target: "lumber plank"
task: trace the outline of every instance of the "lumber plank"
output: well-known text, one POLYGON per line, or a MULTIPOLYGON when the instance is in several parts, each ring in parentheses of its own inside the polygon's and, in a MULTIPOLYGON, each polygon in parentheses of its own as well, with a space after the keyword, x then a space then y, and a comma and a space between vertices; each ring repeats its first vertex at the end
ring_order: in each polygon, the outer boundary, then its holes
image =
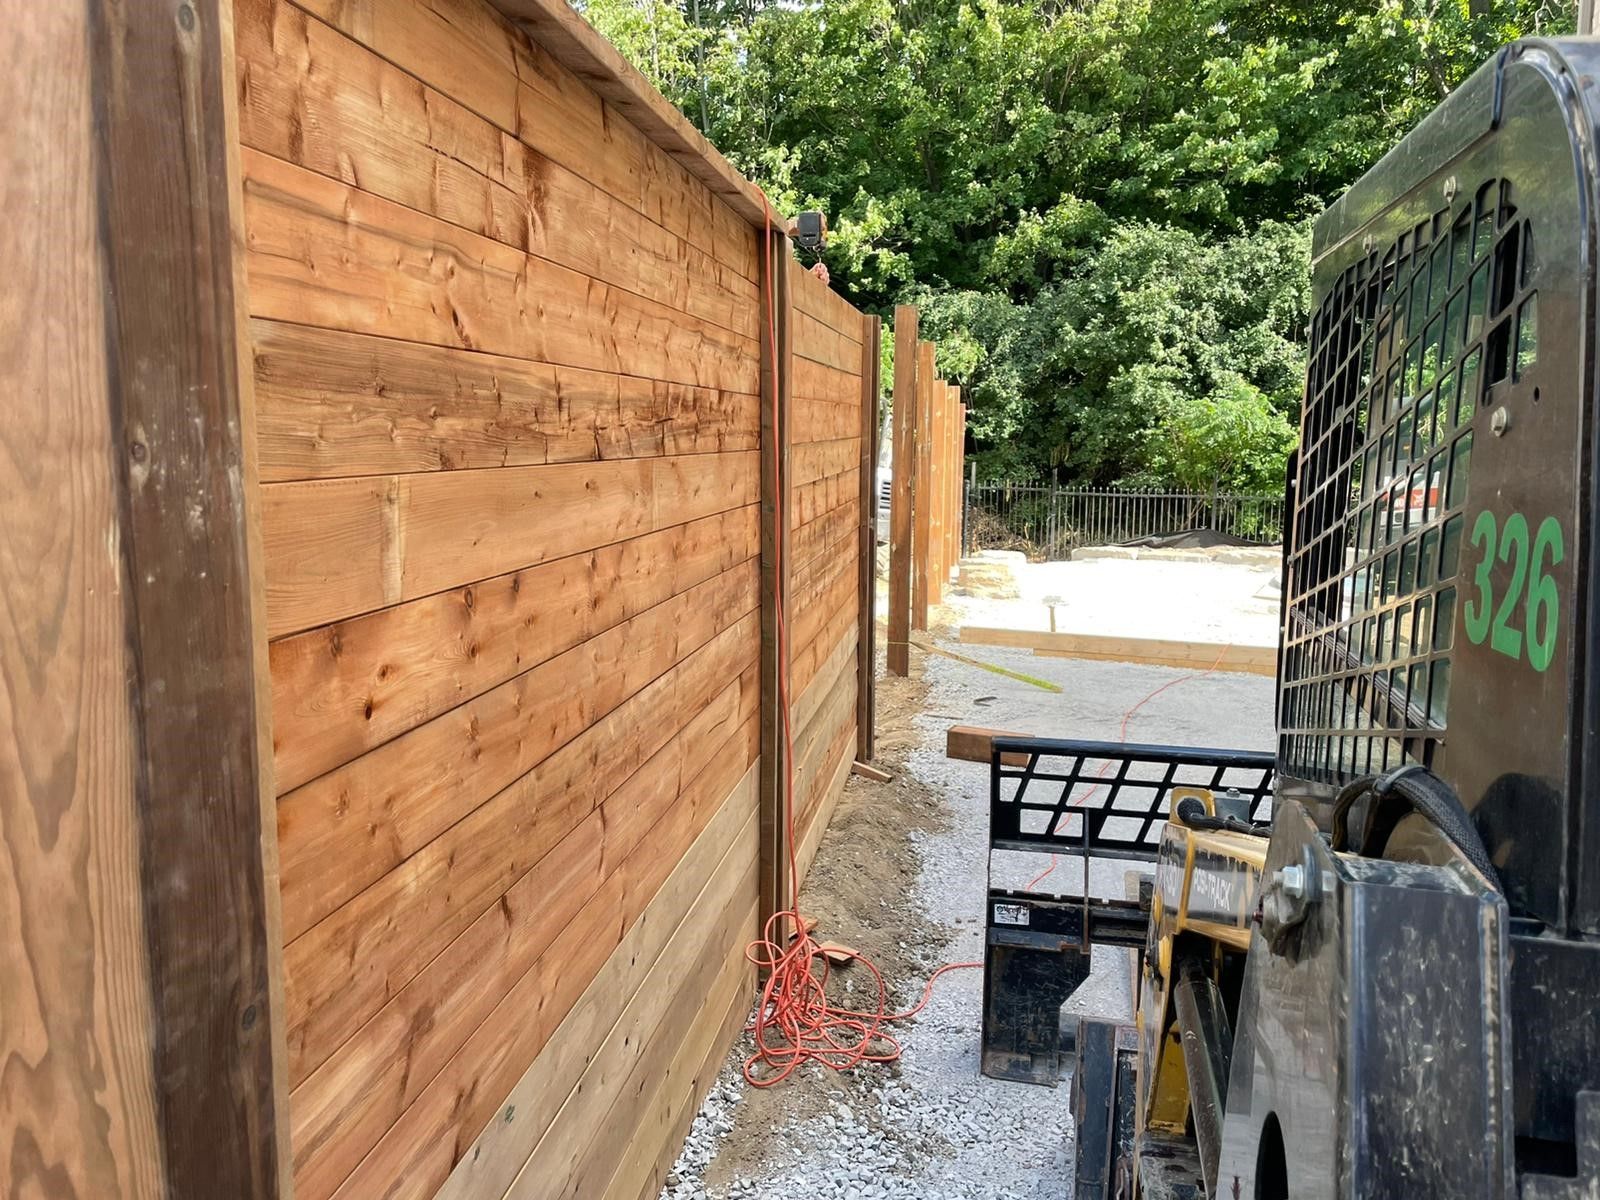
POLYGON ((852 760, 847 749, 855 734, 853 728, 841 737, 837 763, 821 792, 817 808, 797 849, 797 866, 802 882, 808 877, 810 868, 814 862, 850 775, 852 760))
POLYGON ((859 764, 870 763, 875 755, 876 606, 878 494, 880 362, 881 350, 881 320, 876 315, 863 318, 863 362, 861 382, 860 429, 857 441, 860 458, 860 487, 856 503, 856 515, 859 525, 857 618, 858 622, 857 651, 858 701, 856 720, 858 739, 855 757, 859 764))
MULTIPOLYGON (((827 441, 795 443, 791 451, 791 461, 795 487, 803 486, 821 479, 838 476, 859 465, 859 439, 853 435, 827 441)), ((847 495, 842 502, 848 506, 855 497, 847 495)))
POLYGON ((752 337, 756 336, 754 283, 564 167, 527 148, 490 123, 286 0, 241 0, 237 6, 242 99, 241 136, 247 146, 401 204, 752 337))
POLYGON ((837 475, 823 478, 793 489, 793 501, 794 519, 797 525, 803 525, 823 514, 849 502, 859 489, 859 464, 852 462, 847 470, 837 475))
MULTIPOLYGON (((27 888, 0 884, 10 918, 43 921, 42 934, 91 959, 107 938, 137 937, 148 964, 148 1026, 108 1054, 151 1064, 154 1120, 163 1194, 273 1198, 288 1185, 281 1175, 274 1001, 278 945, 268 885, 270 770, 255 670, 261 635, 253 560, 249 379, 240 354, 234 236, 238 196, 231 28, 218 2, 183 7, 77 5, 34 37, 25 28, 50 17, 31 11, 12 23, 39 50, 63 30, 82 41, 56 45, 62 60, 7 63, 28 88, 68 65, 68 84, 41 109, 29 94, 7 115, 24 123, 13 135, 61 175, 41 195, 7 177, 8 219, 19 220, 28 201, 68 207, 63 217, 29 213, 24 232, 77 236, 71 243, 34 243, 30 251, 67 258, 45 276, 62 310, 34 312, 35 295, 19 292, 11 303, 56 336, 56 321, 76 319, 104 342, 103 385, 21 399, 24 406, 77 400, 78 412, 41 430, 27 417, 20 434, 70 432, 74 487, 94 495, 92 476, 113 471, 119 493, 117 517, 83 533, 87 545, 120 568, 110 594, 122 607, 126 656, 116 723, 125 724, 137 753, 122 780, 103 779, 109 798, 88 797, 79 815, 116 823, 120 788, 132 787, 140 852, 135 875, 106 879, 99 863, 78 859, 76 889, 127 903, 111 926, 72 928, 27 888), (43 146, 63 140, 88 142, 85 160, 43 146), (93 120, 80 118, 78 87, 93 97, 93 120), (98 283, 109 300, 96 311, 83 294, 98 283), (88 231, 73 227, 86 203, 96 215, 88 231), (62 121, 56 129, 29 128, 32 115, 62 121), (89 12, 88 29, 73 26, 74 11, 89 12)), ((106 1121, 96 1078, 92 1108, 51 1102, 49 1068, 32 1080, 34 1065, 58 1052, 73 1060, 86 1046, 73 1018, 93 1028, 103 1016, 82 1006, 109 999, 79 969, 54 982, 88 982, 87 992, 34 998, 34 1003, 66 1002, 68 1011, 43 1014, 50 1037, 6 1058, 6 1088, 30 1091, 61 1121, 77 1121, 92 1146, 106 1121)), ((33 852, 51 855, 60 833, 62 789, 103 732, 92 728, 45 760, 40 745, 26 748, 28 799, 0 825, 33 852)), ((26 609, 21 670, 34 677, 74 612, 60 580, 44 575, 42 598, 23 583, 17 599, 59 604, 47 617, 26 609)), ((5 1124, 8 1193, 61 1195, 68 1186, 33 1136, 5 1124)), ((4 455, 8 471, 33 478, 36 447, 19 442, 4 455)), ((17 546, 22 555, 48 548, 52 539, 31 528, 17 546)), ((72 1162, 82 1151, 59 1144, 63 1129, 42 1128, 43 1140, 72 1162)), ((61 701, 47 694, 44 715, 53 719, 61 701)), ((6 1025, 19 1004, 8 985, 6 1025)), ((54 897, 65 908, 76 901, 71 889, 54 897)), ((39 563, 16 564, 32 580, 39 563)))
POLYGON ((760 801, 761 823, 759 890, 761 923, 789 905, 784 797, 789 766, 783 707, 787 700, 791 621, 795 610, 790 598, 794 574, 789 534, 799 520, 796 493, 791 470, 792 367, 793 355, 792 252, 788 237, 766 232, 762 240, 761 333, 761 451, 760 474, 761 542, 760 664, 761 680, 760 801))
MULTIPOLYGON (((678 1092, 664 1126, 666 1133, 662 1146, 657 1150, 655 1163, 644 1176, 644 1182, 632 1193, 628 1190, 645 1155, 631 1142, 627 1159, 620 1166, 602 1200, 651 1200, 659 1194, 678 1155, 705 1096, 716 1079, 738 1034, 748 1025, 754 984, 753 969, 747 966, 747 974, 741 984, 730 988, 726 1006, 719 1020, 709 1022, 712 1032, 680 1053, 686 1058, 695 1049, 703 1048, 705 1052, 687 1087, 678 1092)), ((709 1002, 704 1011, 716 1012, 709 1002)), ((748 914, 753 922, 755 909, 748 914)))
MULTIPOLYGON (((615 1164, 601 1197, 607 1200, 639 1194, 658 1194, 687 1129, 723 1063, 726 1053, 750 1012, 755 972, 744 958, 742 945, 726 956, 721 973, 703 1003, 702 1012, 722 1015, 694 1023, 670 1062, 658 1071, 659 1080, 651 1092, 629 1108, 641 1114, 619 1162, 613 1146, 600 1153, 593 1178, 598 1181, 615 1164)), ((747 909, 746 920, 753 921, 756 908, 747 909)), ((581 1181, 587 1184, 591 1175, 586 1171, 581 1181)), ((520 1192, 519 1196, 539 1195, 535 1192, 520 1192)))
POLYGON ((886 640, 887 671, 904 678, 909 672, 909 645, 912 602, 912 538, 913 532, 917 378, 919 365, 918 342, 918 309, 909 305, 898 305, 895 311, 892 411, 894 415, 892 438, 891 545, 886 640))
POLYGON ((746 942, 754 912, 757 861, 753 855, 747 863, 724 863, 734 885, 717 889, 728 894, 697 906, 687 916, 664 965, 595 1054, 579 1084, 506 1193, 508 1197, 571 1197, 576 1200, 596 1194, 598 1180, 617 1165, 615 1130, 634 1128, 640 1097, 668 1070, 671 1060, 701 1020, 702 1004, 718 994, 718 981, 728 976, 733 953, 746 942))
POLYGON ((606 102, 636 127, 686 173, 698 179, 723 208, 759 228, 768 217, 768 209, 761 191, 735 171, 699 130, 695 129, 610 43, 559 0, 493 0, 501 11, 520 20, 547 50, 576 76, 589 82, 606 102))
POLYGON ((755 713, 753 673, 746 673, 701 709, 675 716, 675 734, 628 777, 607 781, 611 793, 441 954, 435 958, 295 1092, 295 1143, 301 1166, 297 1179, 301 1195, 327 1196, 439 1073, 520 979, 536 968, 558 935, 601 890, 677 803, 696 804, 692 782, 720 778, 705 771, 713 759, 736 741, 755 713), (375 1086, 368 1074, 372 1063, 403 1065, 375 1086))
POLYGON ((251 323, 262 478, 272 482, 643 457, 752 449, 758 444, 756 396, 531 362, 520 359, 259 319, 251 323))
POLYGON ((965 643, 1029 649, 1040 655, 1078 658, 1275 675, 1277 663, 1277 647, 1254 646, 1071 633, 1005 629, 977 626, 962 626, 959 639, 965 643))
POLYGON ((945 562, 946 546, 944 527, 947 505, 948 480, 947 475, 947 452, 949 436, 949 387, 942 381, 937 381, 933 389, 930 404, 931 423, 930 432, 931 449, 928 460, 928 474, 931 501, 928 528, 927 599, 930 607, 942 603, 944 582, 947 570, 945 562))
POLYGON ((674 732, 660 714, 704 706, 727 681, 744 670, 756 631, 753 613, 735 623, 672 670, 638 692, 534 770, 529 771, 294 940, 285 948, 291 1078, 302 1079, 359 1028, 408 980, 475 920, 520 876, 598 804, 606 772, 629 774, 674 732))
POLYGON ((857 534, 857 513, 854 505, 843 504, 796 528, 791 534, 791 547, 798 574, 812 567, 819 555, 833 554, 841 542, 857 534))
POLYGON ((911 585, 911 627, 919 631, 928 631, 930 599, 929 579, 932 568, 932 514, 937 501, 932 474, 933 450, 936 434, 933 422, 933 395, 943 385, 936 375, 934 343, 922 340, 917 346, 918 362, 915 401, 917 409, 917 430, 913 463, 915 506, 911 585))
POLYGON ((856 644, 853 629, 838 641, 804 690, 799 692, 793 711, 793 727, 799 735, 808 730, 838 678, 839 674, 853 666, 856 644))
POLYGON ((263 486, 263 525, 267 567, 268 631, 275 637, 556 559, 756 502, 756 451, 713 454, 272 484, 263 486))
POLYGON ((665 601, 754 557, 758 549, 756 508, 752 505, 369 613, 275 641, 270 647, 276 778, 282 794, 665 601))
POLYGON ((736 624, 756 603, 755 564, 747 562, 685 591, 589 639, 281 797, 278 806, 284 930, 291 940, 302 934, 553 753, 736 624))
POLYGON ((818 320, 840 335, 858 343, 862 340, 862 314, 828 285, 823 282, 798 260, 794 260, 790 267, 797 308, 818 320))
POLYGON ((335 1193, 336 1200, 362 1200, 378 1193, 390 1200, 428 1200, 496 1113, 504 1114, 499 1104, 548 1041, 549 1036, 618 945, 682 856, 731 792, 740 792, 739 803, 754 806, 753 754, 757 727, 753 719, 744 735, 744 753, 719 755, 695 782, 693 802, 676 806, 627 869, 614 873, 545 954, 545 968, 526 973, 439 1075, 431 1082, 335 1193))
POLYGON ((0 237, 10 267, 0 325, 7 417, 0 427, 0 702, 0 910, 7 949, 0 959, 0 1130, 0 1177, 15 1196, 111 1196, 153 1200, 167 1193, 151 1038, 156 1018, 139 892, 141 856, 137 732, 129 710, 127 685, 135 670, 125 624, 126 565, 117 550, 123 532, 116 464, 126 446, 114 421, 107 331, 113 297, 101 242, 95 103, 98 63, 90 53, 93 12, 84 4, 44 5, 9 25, 7 69, 0 80, 8 121, 0 147, 9 210, 0 237))
MULTIPOLYGON (((649 1010, 638 1005, 672 994, 661 982, 681 972, 687 960, 680 950, 684 937, 696 928, 689 914, 732 896, 741 864, 755 862, 758 845, 754 806, 738 804, 738 790, 723 805, 672 872, 661 891, 636 921, 500 1106, 513 1111, 515 1120, 492 1122, 480 1133, 433 1200, 475 1200, 487 1196, 503 1196, 535 1145, 556 1120, 598 1050, 632 1016, 646 1016, 649 1010)), ((754 896, 753 879, 748 886, 749 898, 754 896)))
POLYGON ((835 403, 852 407, 859 403, 859 379, 855 368, 843 370, 805 358, 796 358, 792 365, 794 395, 805 400, 835 403))
POLYGON ((729 212, 705 186, 605 103, 544 48, 473 0, 300 0, 295 1, 303 8, 423 82, 682 237, 755 279, 754 232, 729 212))
POLYGON ((520 357, 550 363, 753 393, 757 384, 756 345, 751 339, 541 258, 248 148, 243 155, 251 307, 254 316, 520 357))
MULTIPOLYGON (((992 761, 992 740, 997 737, 1028 736, 1008 731, 965 725, 954 725, 947 730, 946 758, 988 764, 992 761)), ((1028 764, 1029 756, 1019 752, 1009 752, 1002 756, 1003 766, 1024 767, 1028 764)))
POLYGON ((861 406, 840 401, 818 399, 806 397, 798 399, 793 417, 794 443, 823 442, 848 437, 859 438, 862 424, 861 406))
POLYGON ((858 342, 835 331, 814 317, 796 309, 794 320, 794 352, 798 356, 831 368, 845 375, 853 375, 859 370, 860 347, 858 342))

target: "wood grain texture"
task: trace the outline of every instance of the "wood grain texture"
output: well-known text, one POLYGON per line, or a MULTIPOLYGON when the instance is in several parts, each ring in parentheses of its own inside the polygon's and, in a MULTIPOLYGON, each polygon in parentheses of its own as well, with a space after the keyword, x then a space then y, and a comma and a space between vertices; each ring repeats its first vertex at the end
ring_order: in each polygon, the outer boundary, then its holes
POLYGON ((566 69, 592 86, 607 105, 614 108, 687 173, 694 176, 727 207, 758 229, 769 220, 769 210, 761 191, 735 171, 714 147, 611 44, 566 5, 545 0, 496 0, 497 8, 520 21, 547 51, 561 62, 566 69))
POLYGON ((279 790, 286 792, 440 714, 753 557, 758 551, 756 508, 752 505, 357 617, 274 642, 270 648, 274 703, 273 725, 279 790))
POLYGON ((628 866, 613 873, 595 897, 563 931, 546 954, 546 968, 527 973, 474 1034, 337 1191, 338 1200, 360 1200, 378 1193, 395 1200, 428 1200, 495 1114, 505 1115, 500 1104, 655 894, 677 861, 747 773, 754 758, 757 725, 753 718, 742 734, 744 749, 720 753, 692 784, 688 803, 675 804, 628 866))
POLYGON ((714 454, 278 484, 264 486, 263 525, 267 559, 269 633, 278 636, 749 505, 757 499, 755 451, 714 454))
MULTIPOLYGON (((752 671, 697 709, 673 716, 674 734, 629 776, 608 779, 609 795, 410 983, 295 1092, 295 1142, 302 1165, 298 1178, 301 1194, 327 1195, 442 1070, 520 980, 540 965, 540 958, 678 803, 696 804, 693 782, 702 778, 713 758, 727 750, 754 718, 756 690, 752 671), (391 1065, 377 1085, 368 1075, 374 1062, 391 1065)), ((559 964, 546 962, 542 970, 559 969, 559 964)))
POLYGON ((0 143, 0 185, 8 215, 0 239, 12 268, 0 321, 0 374, 9 400, 0 432, 0 929, 0 1177, 8 1194, 92 1200, 108 1196, 153 1200, 166 1195, 150 1033, 155 1022, 141 899, 136 730, 129 708, 130 653, 125 628, 124 522, 121 514, 104 301, 110 294, 100 240, 93 104, 95 85, 87 3, 46 5, 10 23, 9 62, 0 84, 8 118, 0 143))
POLYGON ((547 50, 476 0, 299 0, 301 6, 402 69, 676 234, 755 279, 755 232, 699 180, 547 50))
POLYGON ((756 396, 532 362, 519 359, 269 321, 251 323, 263 479, 280 481, 647 457, 756 448, 758 435, 756 396))
POLYGON ((239 6, 243 142, 248 146, 680 310, 750 337, 755 337, 755 288, 750 280, 502 130, 285 0, 244 0, 239 6))
POLYGON ((933 487, 932 466, 936 431, 933 426, 933 401, 935 392, 944 385, 935 373, 935 348, 933 342, 921 341, 917 348, 918 363, 915 402, 917 408, 914 469, 915 517, 914 521, 911 590, 911 627, 926 632, 929 621, 930 592, 929 583, 932 567, 932 519, 937 500, 933 487))
POLYGON ((806 836, 797 847, 797 868, 804 879, 815 862, 828 827, 851 774, 851 759, 848 748, 853 731, 848 731, 840 737, 840 745, 836 752, 837 760, 827 781, 820 790, 817 810, 807 827, 806 836))
POLYGON ((891 543, 886 648, 887 670, 902 677, 908 675, 911 594, 916 422, 916 400, 918 368, 918 311, 914 306, 904 305, 895 307, 892 450, 891 543))
POLYGON ((756 391, 755 341, 559 265, 248 148, 243 152, 251 308, 255 316, 499 354, 556 364, 751 393, 756 391))
POLYGON ((878 499, 877 464, 879 460, 881 321, 876 315, 863 318, 863 360, 859 442, 861 478, 857 504, 859 526, 857 674, 858 682, 858 705, 856 719, 858 739, 855 760, 869 764, 875 756, 876 599, 878 499))
POLYGON ((796 493, 791 466, 792 373, 788 368, 793 359, 792 248, 786 235, 764 235, 762 260, 760 508, 761 512, 760 713, 760 924, 791 904, 786 848, 789 763, 784 727, 784 708, 791 693, 788 686, 789 625, 795 610, 789 598, 793 573, 791 531, 796 523, 796 493))
POLYGON ((248 377, 241 379, 234 243, 237 196, 231 38, 221 0, 182 6, 113 6, 99 14, 92 40, 98 101, 95 143, 102 152, 100 219, 107 266, 112 436, 124 490, 120 536, 130 655, 128 685, 137 738, 142 890, 153 1007, 151 1030, 162 1157, 170 1194, 272 1198, 288 1187, 279 1162, 274 996, 279 962, 262 836, 270 784, 255 668, 260 635, 252 552, 248 377))
MULTIPOLYGON (((728 798, 599 971, 501 1105, 514 1111, 513 1121, 495 1121, 486 1126, 439 1191, 434 1200, 475 1200, 483 1196, 503 1196, 534 1148, 557 1119, 567 1120, 563 1107, 600 1049, 620 1029, 636 1028, 635 1020, 647 1019, 655 1002, 669 999, 674 991, 661 982, 679 976, 693 964, 681 948, 696 928, 689 915, 731 896, 740 871, 758 857, 753 777, 728 798)), ((748 899, 755 897, 752 879, 748 899)))

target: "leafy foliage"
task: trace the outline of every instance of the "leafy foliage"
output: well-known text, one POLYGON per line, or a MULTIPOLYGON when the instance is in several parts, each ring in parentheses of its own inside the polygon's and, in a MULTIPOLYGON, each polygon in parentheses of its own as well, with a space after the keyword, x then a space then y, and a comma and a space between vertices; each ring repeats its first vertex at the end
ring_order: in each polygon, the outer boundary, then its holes
POLYGON ((1308 305, 1307 222, 1506 40, 1572 29, 1572 0, 784 0, 584 0, 580 8, 785 210, 823 208, 833 230, 826 256, 835 286, 871 311, 909 300, 922 305, 924 329, 940 340, 942 368, 966 389, 974 447, 984 472, 1071 478, 1278 488, 1297 413, 1308 305))

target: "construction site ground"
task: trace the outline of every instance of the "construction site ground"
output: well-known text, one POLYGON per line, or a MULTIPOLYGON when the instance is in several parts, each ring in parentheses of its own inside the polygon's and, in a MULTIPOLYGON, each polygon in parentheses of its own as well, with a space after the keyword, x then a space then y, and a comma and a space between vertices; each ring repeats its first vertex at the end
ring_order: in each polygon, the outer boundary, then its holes
MULTIPOLYGON (((802 896, 802 911, 818 919, 818 937, 855 946, 882 969, 898 1010, 915 1004, 929 975, 943 963, 981 960, 986 879, 987 767, 944 758, 944 732, 956 722, 1052 736, 1267 749, 1272 741, 1272 680, 1260 676, 1034 656, 1026 651, 958 645, 961 623, 1047 628, 1043 595, 1070 596, 1077 628, 1117 619, 1120 632, 1149 637, 1272 643, 1277 603, 1262 597, 1276 573, 1270 566, 1209 562, 1119 561, 1026 566, 1021 602, 951 596, 936 612, 928 644, 1057 684, 1059 693, 914 647, 910 679, 879 676, 877 765, 894 774, 889 784, 851 777, 802 896), (1128 711, 1175 679, 1126 720, 1128 711)), ((749 1197, 803 1200, 1042 1200, 1067 1194, 1072 1135, 1068 1081, 1053 1089, 986 1079, 978 1071, 982 971, 946 973, 920 1016, 895 1026, 904 1056, 892 1065, 865 1064, 842 1074, 809 1065, 776 1087, 756 1090, 742 1080, 750 1037, 741 1038, 696 1120, 662 1197, 691 1200, 749 1197)), ((1132 1004, 1125 951, 1095 957, 1094 974, 1073 1005, 1097 1015, 1125 1015, 1132 1004)), ((832 986, 837 1001, 871 1007, 877 988, 870 974, 858 964, 838 973, 832 986)), ((1095 863, 1093 884, 1118 889, 1127 864, 1095 863)), ((1021 861, 1002 865, 1011 886, 1042 863, 1021 861)), ((1063 858, 1057 869, 1069 886, 1081 883, 1081 863, 1063 858)))

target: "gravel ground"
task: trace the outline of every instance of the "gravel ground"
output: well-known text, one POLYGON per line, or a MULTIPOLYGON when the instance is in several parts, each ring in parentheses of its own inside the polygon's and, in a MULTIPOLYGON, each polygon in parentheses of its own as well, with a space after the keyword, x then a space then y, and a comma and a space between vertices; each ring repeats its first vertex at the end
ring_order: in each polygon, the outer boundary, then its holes
MULTIPOLYGON (((741 1038, 695 1122, 662 1200, 757 1198, 814 1200, 1053 1200, 1067 1193, 1071 1168, 1069 1086, 1054 1089, 989 1080, 978 1073, 981 970, 962 970, 941 977, 923 1013, 897 1030, 905 1052, 900 1063, 837 1074, 809 1067, 776 1088, 758 1092, 746 1086, 739 1071, 750 1044, 741 1038)), ((818 860, 850 854, 851 805, 872 803, 872 787, 892 788, 936 810, 908 822, 902 835, 916 864, 916 884, 879 898, 891 938, 902 929, 895 965, 915 977, 895 980, 899 1003, 914 1002, 927 975, 941 963, 981 959, 985 885, 987 768, 943 758, 944 731, 958 721, 1046 735, 1117 739, 1124 712, 1166 682, 1184 679, 1140 709, 1128 728, 1128 740, 1269 749, 1272 742, 1272 680, 1223 672, 1203 677, 1164 668, 1034 657, 1024 651, 955 645, 956 624, 974 621, 972 605, 958 601, 944 610, 938 645, 1058 683, 1059 695, 952 660, 914 650, 913 670, 923 687, 888 680, 879 693, 880 726, 903 730, 883 760, 899 773, 895 784, 871 785, 854 778, 818 860)), ((1139 570, 1169 598, 1146 614, 1145 636, 1193 637, 1193 605, 1172 603, 1216 585, 1235 596, 1234 622, 1251 625, 1244 571, 1259 582, 1263 572, 1218 564, 1084 563, 1061 566, 1117 567, 1114 591, 1138 590, 1139 570), (1166 572, 1189 567, 1186 588, 1169 592, 1166 572)), ((1126 953, 1096 953, 1093 976, 1070 1005, 1098 1015, 1126 1015, 1131 1004, 1126 953)), ((1094 863, 1092 885, 1120 893, 1127 863, 1094 863)), ((1037 855, 1011 855, 994 865, 999 879, 1037 871, 1037 855)), ((1081 864, 1062 859, 1068 887, 1081 881, 1081 864)), ((850 939, 853 931, 822 928, 818 936, 850 939)))

